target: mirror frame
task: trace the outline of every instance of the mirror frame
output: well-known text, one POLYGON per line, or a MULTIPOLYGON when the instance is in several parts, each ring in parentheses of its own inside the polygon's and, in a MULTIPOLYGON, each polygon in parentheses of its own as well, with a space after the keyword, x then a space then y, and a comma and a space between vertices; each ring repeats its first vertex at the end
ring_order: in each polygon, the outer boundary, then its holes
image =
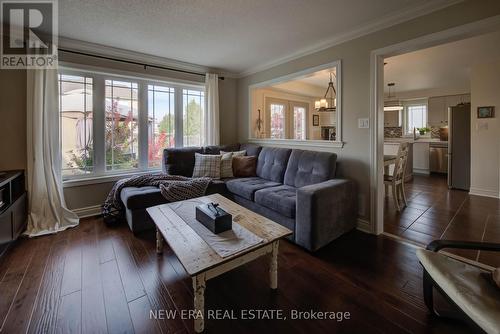
POLYGON ((342 105, 342 78, 341 59, 332 62, 320 65, 296 72, 272 79, 249 85, 248 90, 248 142, 258 144, 266 144, 282 146, 292 145, 295 146, 307 146, 330 147, 337 147, 341 148, 345 145, 342 139, 342 114, 343 110, 342 105), (337 93, 336 127, 337 139, 336 141, 322 140, 312 140, 282 139, 260 138, 252 138, 253 129, 253 125, 250 121, 252 118, 252 103, 253 105, 252 92, 254 89, 261 88, 290 81, 304 77, 312 73, 331 68, 336 67, 337 87, 336 86, 337 93))

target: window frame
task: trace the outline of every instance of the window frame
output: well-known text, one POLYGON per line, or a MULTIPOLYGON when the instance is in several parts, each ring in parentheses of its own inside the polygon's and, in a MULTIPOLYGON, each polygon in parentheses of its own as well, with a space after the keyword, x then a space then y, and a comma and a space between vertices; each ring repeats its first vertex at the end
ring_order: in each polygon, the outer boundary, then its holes
MULTIPOLYGON (((93 143, 94 147, 93 172, 79 175, 63 175, 63 186, 81 185, 114 181, 127 176, 160 172, 162 167, 149 167, 148 154, 148 85, 164 86, 175 89, 174 98, 175 126, 176 130, 175 147, 183 147, 183 126, 182 122, 183 108, 183 89, 204 91, 206 105, 206 91, 204 82, 198 82, 159 77, 151 75, 144 75, 132 72, 102 69, 90 66, 75 66, 68 63, 58 68, 58 74, 80 76, 92 78, 93 84, 92 96, 93 100, 93 143), (133 169, 115 170, 106 170, 105 133, 105 112, 106 108, 105 85, 106 80, 130 81, 138 84, 138 167, 133 169)), ((59 118, 60 123, 60 112, 58 108, 59 118)))
POLYGON ((421 106, 425 106, 426 122, 425 127, 429 126, 428 125, 429 119, 428 100, 426 99, 419 99, 417 100, 412 100, 404 101, 403 104, 404 108, 403 113, 403 136, 408 136, 413 135, 413 128, 410 132, 409 125, 409 109, 410 107, 421 106))

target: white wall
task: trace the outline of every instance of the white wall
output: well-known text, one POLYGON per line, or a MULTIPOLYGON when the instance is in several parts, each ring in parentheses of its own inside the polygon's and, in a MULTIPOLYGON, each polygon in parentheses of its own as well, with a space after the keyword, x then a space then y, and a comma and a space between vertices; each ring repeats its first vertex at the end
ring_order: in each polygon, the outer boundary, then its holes
POLYGON ((499 120, 500 110, 500 58, 499 60, 490 63, 480 64, 473 66, 471 76, 471 110, 472 114, 471 121, 471 193, 476 194, 495 197, 500 197, 500 124, 499 120), (477 119, 477 106, 495 106, 495 118, 483 119, 477 119))
POLYGON ((500 14, 500 1, 465 1, 455 5, 389 28, 317 52, 251 75, 239 80, 238 97, 238 128, 239 140, 244 143, 249 137, 248 129, 249 115, 249 86, 258 83, 294 73, 310 68, 342 59, 342 119, 343 139, 346 143, 342 149, 333 147, 295 147, 304 149, 323 150, 336 153, 338 157, 338 176, 355 180, 358 186, 360 215, 362 219, 370 220, 370 129, 358 129, 358 118, 368 118, 370 114, 370 57, 371 51, 377 49, 451 28, 500 14))

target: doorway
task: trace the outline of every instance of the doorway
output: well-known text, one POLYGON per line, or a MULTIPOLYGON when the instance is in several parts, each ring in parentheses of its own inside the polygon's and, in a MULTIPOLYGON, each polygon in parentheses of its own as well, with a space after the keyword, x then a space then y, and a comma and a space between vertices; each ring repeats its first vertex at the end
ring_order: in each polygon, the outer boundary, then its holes
MULTIPOLYGON (((423 247, 434 239, 456 239, 482 241, 500 237, 497 227, 500 227, 500 221, 498 216, 499 200, 471 195, 466 191, 457 188, 468 188, 448 178, 448 163, 453 163, 455 173, 459 174, 456 160, 448 160, 448 148, 444 143, 449 135, 449 111, 458 118, 461 107, 469 117, 469 123, 463 121, 454 127, 464 140, 462 144, 457 143, 460 152, 468 152, 464 144, 471 142, 467 137, 467 130, 471 131, 470 118, 471 112, 470 90, 451 87, 439 82, 442 87, 426 87, 415 83, 425 82, 425 78, 419 78, 417 74, 394 77, 394 73, 406 73, 400 66, 407 66, 406 72, 417 67, 411 60, 429 65, 423 57, 427 53, 436 57, 436 50, 466 42, 477 43, 470 38, 500 38, 498 19, 490 27, 486 35, 483 25, 463 27, 378 50, 372 52, 372 124, 376 124, 371 131, 372 137, 372 185, 373 189, 372 212, 372 221, 377 221, 374 230, 376 234, 385 233, 423 247), (410 166, 406 175, 405 190, 407 202, 399 212, 393 195, 384 191, 385 155, 397 155, 399 145, 403 142, 409 142, 412 147, 408 158, 410 166), (395 83, 397 104, 392 104, 390 112, 384 112, 384 102, 387 102, 387 83, 395 83), (392 66, 398 71, 386 70, 392 66)), ((500 258, 473 251, 460 251, 458 255, 492 265, 500 265, 500 258)), ((453 54, 456 58, 457 53, 447 50, 447 54, 453 54)), ((463 166, 470 166, 469 162, 464 161, 463 166)), ((465 176, 471 170, 464 170, 465 176)), ((432 78, 428 82, 435 82, 432 78)))

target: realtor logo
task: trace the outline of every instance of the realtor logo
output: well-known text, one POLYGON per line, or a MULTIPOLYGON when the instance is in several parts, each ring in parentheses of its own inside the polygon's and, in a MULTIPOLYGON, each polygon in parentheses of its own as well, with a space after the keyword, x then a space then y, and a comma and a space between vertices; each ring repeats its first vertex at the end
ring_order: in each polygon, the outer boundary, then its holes
POLYGON ((57 42, 57 0, 19 0, 17 1, 7 0, 0 1, 1 7, 1 12, 0 16, 2 20, 1 31, 2 37, 0 55, 1 59, 0 64, 0 69, 26 69, 57 68, 57 49, 55 46, 57 42))

